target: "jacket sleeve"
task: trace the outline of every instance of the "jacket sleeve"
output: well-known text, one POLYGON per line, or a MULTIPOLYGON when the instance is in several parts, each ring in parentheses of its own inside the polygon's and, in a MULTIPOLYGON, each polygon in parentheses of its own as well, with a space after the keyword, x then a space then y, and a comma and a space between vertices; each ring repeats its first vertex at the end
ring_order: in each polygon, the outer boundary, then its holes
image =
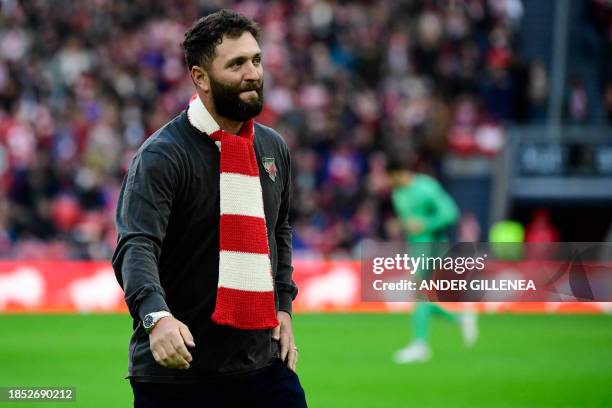
POLYGON ((158 263, 174 196, 174 190, 178 184, 177 165, 165 154, 152 151, 142 150, 134 158, 122 186, 116 212, 116 222, 118 233, 118 243, 112 259, 112 264, 118 281, 124 290, 126 303, 132 316, 141 320, 149 313, 164 310, 169 311, 159 277, 158 263))
POLYGON ((430 186, 432 209, 431 213, 425 220, 424 230, 428 233, 434 233, 449 227, 456 223, 459 217, 459 210, 453 199, 450 196, 437 181, 431 180, 430 186))
POLYGON ((278 298, 279 310, 292 314, 292 302, 297 295, 298 289, 295 283, 292 279, 293 270, 292 261, 292 229, 289 223, 289 212, 291 196, 291 164, 290 155, 287 146, 283 144, 283 167, 285 176, 283 180, 284 185, 281 200, 275 231, 278 255, 277 272, 275 278, 275 285, 278 298))

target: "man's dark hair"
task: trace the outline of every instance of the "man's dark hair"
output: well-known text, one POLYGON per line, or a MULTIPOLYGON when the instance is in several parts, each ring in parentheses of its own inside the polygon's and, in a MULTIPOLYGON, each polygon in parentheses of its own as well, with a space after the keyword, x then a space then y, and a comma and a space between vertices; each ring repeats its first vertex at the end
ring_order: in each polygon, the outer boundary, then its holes
POLYGON ((387 158, 386 169, 388 173, 407 171, 409 172, 413 172, 417 171, 417 160, 411 154, 402 156, 392 155, 387 158))
POLYGON ((407 169, 406 163, 394 157, 389 157, 387 160, 386 165, 386 169, 388 173, 400 172, 401 171, 406 171, 407 169))
POLYGON ((199 19, 192 26, 185 34, 184 42, 181 45, 185 53, 185 58, 189 69, 194 66, 201 66, 207 69, 215 56, 216 48, 222 41, 224 36, 234 39, 239 37, 245 32, 250 32, 257 41, 259 36, 260 28, 257 23, 245 16, 230 10, 223 9, 199 19))

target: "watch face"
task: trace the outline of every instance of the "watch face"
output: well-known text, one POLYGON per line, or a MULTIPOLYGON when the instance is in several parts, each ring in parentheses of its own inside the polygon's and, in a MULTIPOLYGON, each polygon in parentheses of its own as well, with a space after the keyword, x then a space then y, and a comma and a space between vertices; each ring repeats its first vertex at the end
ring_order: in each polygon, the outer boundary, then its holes
POLYGON ((153 316, 151 315, 146 315, 143 321, 143 324, 144 328, 150 328, 153 324, 153 316))

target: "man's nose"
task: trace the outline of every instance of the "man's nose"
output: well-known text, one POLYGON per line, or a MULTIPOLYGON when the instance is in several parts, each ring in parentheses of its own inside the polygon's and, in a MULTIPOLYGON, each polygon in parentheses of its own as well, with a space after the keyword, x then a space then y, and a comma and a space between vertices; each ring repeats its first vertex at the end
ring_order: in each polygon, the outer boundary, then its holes
POLYGON ((243 77, 244 80, 249 81, 259 81, 261 77, 261 73, 259 69, 251 62, 249 62, 245 64, 245 71, 243 77))

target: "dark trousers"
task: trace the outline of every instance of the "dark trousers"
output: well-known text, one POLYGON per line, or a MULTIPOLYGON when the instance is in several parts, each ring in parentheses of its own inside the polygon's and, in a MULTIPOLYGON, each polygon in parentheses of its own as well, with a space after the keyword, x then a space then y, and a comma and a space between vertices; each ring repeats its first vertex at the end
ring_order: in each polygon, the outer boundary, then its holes
POLYGON ((176 384, 139 382, 131 381, 134 395, 134 408, 218 408, 249 407, 284 408, 307 408, 305 394, 297 375, 287 368, 281 360, 277 359, 273 365, 247 377, 229 381, 213 383, 193 384, 176 384))

